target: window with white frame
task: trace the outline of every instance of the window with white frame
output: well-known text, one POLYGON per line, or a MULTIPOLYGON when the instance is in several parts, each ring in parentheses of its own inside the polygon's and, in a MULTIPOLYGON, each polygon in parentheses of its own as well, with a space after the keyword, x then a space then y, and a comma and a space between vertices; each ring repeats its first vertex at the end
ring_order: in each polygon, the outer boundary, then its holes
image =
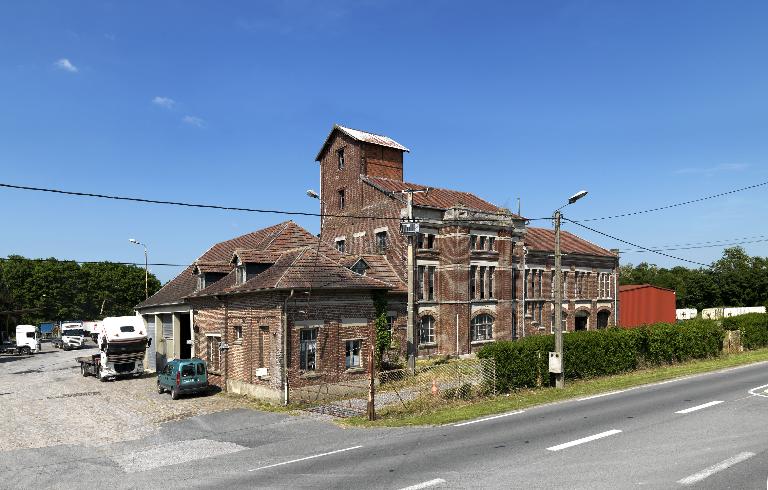
POLYGON ((470 250, 487 251, 493 251, 495 247, 495 242, 496 240, 494 236, 471 234, 470 237, 470 250))
POLYGON ((493 317, 489 314, 481 314, 473 318, 471 324, 471 341, 478 341, 493 340, 493 317))
POLYGON ((495 266, 473 266, 470 266, 469 288, 470 300, 494 299, 494 282, 495 266))
POLYGON ((427 315, 420 318, 419 333, 419 344, 430 344, 435 343, 435 319, 431 316, 427 315))
POLYGON ((377 253, 384 253, 387 251, 389 244, 388 234, 387 231, 380 231, 375 234, 375 245, 377 253))
POLYGON ((354 339, 352 340, 348 340, 345 342, 346 346, 345 353, 345 365, 346 369, 351 369, 358 368, 362 367, 361 352, 362 340, 358 339, 354 339))
POLYGON ((208 368, 209 371, 219 372, 221 368, 221 356, 220 352, 221 338, 220 336, 208 335, 206 338, 206 353, 208 368))
POLYGON ((430 233, 419 233, 417 236, 417 249, 424 249, 429 250, 434 248, 435 242, 435 235, 430 233))
POLYGON ((389 313, 386 318, 388 330, 390 333, 390 346, 395 345, 396 341, 396 333, 395 329, 396 315, 397 314, 389 313))
POLYGON ((245 264, 239 264, 236 268, 236 282, 239 286, 239 284, 244 284, 246 281, 247 277, 245 264))
POLYGON ((337 151, 338 165, 338 169, 340 170, 344 169, 345 163, 345 158, 344 149, 342 148, 337 151))
POLYGON ((335 241, 336 248, 339 252, 344 253, 345 251, 345 239, 339 239, 335 241))
POLYGON ((340 189, 339 191, 338 189, 338 206, 340 210, 344 210, 346 202, 345 201, 345 191, 344 189, 340 189))
POLYGON ((242 341, 243 337, 243 326, 241 325, 237 325, 233 327, 235 341, 242 341))
POLYGON ((299 337, 300 345, 300 369, 306 371, 316 371, 316 354, 317 342, 318 328, 308 328, 306 329, 301 329, 299 337))
POLYGON ((611 298, 611 274, 606 272, 602 272, 598 274, 598 296, 601 298, 611 298))

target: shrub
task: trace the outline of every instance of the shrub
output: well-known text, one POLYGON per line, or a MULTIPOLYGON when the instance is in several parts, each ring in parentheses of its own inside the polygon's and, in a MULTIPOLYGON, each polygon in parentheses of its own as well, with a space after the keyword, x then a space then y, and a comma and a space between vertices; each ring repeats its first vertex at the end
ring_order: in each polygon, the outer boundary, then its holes
MULTIPOLYGON (((667 364, 691 359, 717 356, 722 349, 723 329, 716 322, 709 320, 693 320, 680 324, 656 324, 633 329, 612 328, 607 330, 576 332, 564 335, 565 377, 569 379, 584 378, 616 374, 633 370, 644 364, 667 364)), ((521 387, 533 387, 549 381, 548 364, 548 353, 554 350, 554 335, 528 337, 515 341, 500 341, 484 346, 478 353, 479 358, 493 358, 496 363, 496 380, 498 390, 502 392, 521 387)))
POLYGON ((753 349, 768 346, 768 314, 758 313, 752 313, 733 317, 723 318, 723 328, 730 330, 740 330, 742 346, 746 349, 753 349))

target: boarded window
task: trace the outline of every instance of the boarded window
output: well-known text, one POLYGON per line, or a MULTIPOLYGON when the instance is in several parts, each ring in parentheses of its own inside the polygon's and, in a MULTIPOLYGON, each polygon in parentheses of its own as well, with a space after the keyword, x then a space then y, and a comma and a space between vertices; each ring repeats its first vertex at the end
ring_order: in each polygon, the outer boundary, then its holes
POLYGON ((173 314, 162 314, 161 317, 162 327, 163 333, 163 337, 167 339, 173 339, 173 314))
POLYGON ((220 371, 221 358, 220 357, 220 348, 221 340, 220 336, 207 336, 206 355, 207 353, 208 369, 210 371, 220 371))

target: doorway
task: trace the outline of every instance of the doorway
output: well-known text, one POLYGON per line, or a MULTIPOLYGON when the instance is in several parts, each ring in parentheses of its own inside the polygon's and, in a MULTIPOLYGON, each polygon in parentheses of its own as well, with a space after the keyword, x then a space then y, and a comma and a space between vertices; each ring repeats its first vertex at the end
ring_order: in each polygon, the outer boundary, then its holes
POLYGON ((575 312, 574 327, 575 331, 582 331, 588 329, 589 312, 582 310, 575 312))
POLYGON ((187 313, 178 313, 179 323, 179 338, 180 344, 179 351, 181 359, 189 359, 191 356, 192 347, 191 342, 192 337, 191 332, 191 328, 190 315, 187 313))

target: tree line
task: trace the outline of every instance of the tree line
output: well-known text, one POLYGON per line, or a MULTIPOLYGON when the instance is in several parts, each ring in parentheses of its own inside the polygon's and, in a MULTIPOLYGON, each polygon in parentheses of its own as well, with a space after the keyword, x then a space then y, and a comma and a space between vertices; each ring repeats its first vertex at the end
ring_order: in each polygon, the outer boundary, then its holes
MULTIPOLYGON (((44 321, 77 320, 94 320, 109 316, 132 315, 134 306, 145 299, 145 272, 143 267, 106 262, 80 264, 53 258, 43 260, 29 259, 15 254, 0 260, 0 309, 6 318, 0 318, 4 327, 7 319, 12 324, 37 324, 44 321)), ((161 283, 153 274, 149 274, 148 281, 149 296, 153 294, 161 287, 161 283)))
POLYGON ((725 249, 721 258, 713 263, 710 268, 691 269, 679 266, 668 269, 644 262, 636 266, 629 264, 620 266, 619 279, 621 285, 632 284, 649 284, 676 290, 677 308, 694 308, 700 309, 715 307, 768 306, 768 257, 750 256, 739 246, 725 249))

